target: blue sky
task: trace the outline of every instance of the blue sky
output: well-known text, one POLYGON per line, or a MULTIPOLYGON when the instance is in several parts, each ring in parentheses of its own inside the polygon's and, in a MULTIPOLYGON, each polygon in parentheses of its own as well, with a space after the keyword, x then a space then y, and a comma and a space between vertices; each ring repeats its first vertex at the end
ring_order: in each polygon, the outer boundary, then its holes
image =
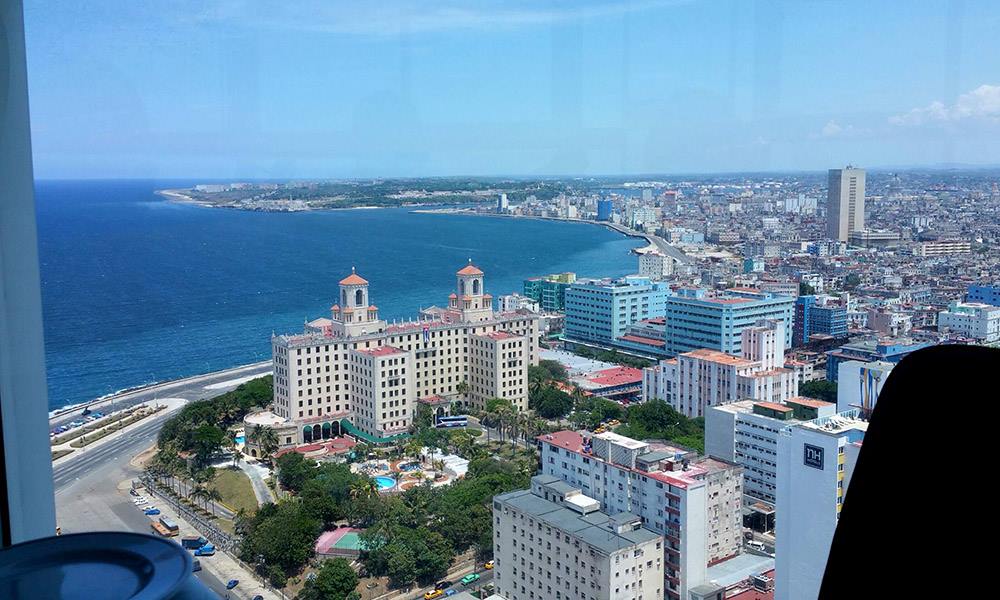
POLYGON ((869 166, 1000 163, 1000 2, 992 1, 935 2, 706 0, 570 1, 381 0, 377 2, 206 0, 95 0, 91 2, 24 0, 36 177, 116 177, 243 178, 672 173, 821 169, 848 163, 869 166))

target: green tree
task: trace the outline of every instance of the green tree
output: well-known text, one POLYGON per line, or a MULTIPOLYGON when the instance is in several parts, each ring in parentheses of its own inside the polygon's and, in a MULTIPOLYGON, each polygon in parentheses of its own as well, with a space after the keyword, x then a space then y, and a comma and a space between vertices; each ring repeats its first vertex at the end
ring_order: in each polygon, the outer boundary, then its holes
POLYGON ((569 414, 573 407, 573 400, 570 395, 553 386, 547 386, 537 395, 531 405, 531 408, 541 416, 548 419, 557 419, 569 414))
POLYGON ((313 545, 321 530, 321 523, 306 512, 301 502, 294 500, 280 502, 278 505, 267 503, 260 507, 247 528, 240 550, 240 555, 243 560, 251 564, 257 564, 258 557, 263 557, 264 563, 270 567, 277 567, 286 575, 297 571, 313 556, 313 545))
POLYGON ((816 291, 813 286, 805 282, 800 282, 799 287, 799 296, 808 296, 815 295, 816 291))
POLYGON ((297 452, 289 452, 279 457, 276 461, 278 482, 286 489, 294 493, 300 492, 307 481, 311 479, 316 466, 314 461, 306 458, 297 452))
POLYGON ((850 273, 845 277, 843 287, 847 290, 851 290, 857 287, 861 282, 861 278, 858 274, 854 273, 850 273))
POLYGON ((663 400, 655 399, 643 403, 635 404, 629 407, 626 416, 627 422, 616 429, 617 433, 636 439, 665 439, 696 450, 700 452, 704 452, 704 418, 691 419, 678 412, 663 400))
POLYGON ((307 581, 300 593, 295 597, 299 600, 344 600, 354 591, 358 584, 358 576, 347 560, 343 558, 337 558, 324 561, 317 572, 316 577, 311 580, 307 581))
POLYGON ((823 379, 805 382, 799 388, 800 395, 829 402, 836 403, 837 399, 837 383, 823 379))

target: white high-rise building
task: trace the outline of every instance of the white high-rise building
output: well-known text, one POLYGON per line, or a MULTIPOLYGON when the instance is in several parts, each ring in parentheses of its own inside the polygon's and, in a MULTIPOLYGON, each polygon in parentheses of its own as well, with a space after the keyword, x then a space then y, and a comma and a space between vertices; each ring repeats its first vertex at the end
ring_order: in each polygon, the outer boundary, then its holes
POLYGON ((773 507, 776 500, 777 480, 777 449, 779 432, 790 425, 836 414, 836 404, 802 397, 795 397, 782 404, 749 400, 738 401, 708 408, 705 421, 705 451, 707 455, 742 465, 744 479, 743 488, 745 504, 762 501, 773 507))
POLYGON ((775 600, 809 600, 817 598, 834 534, 842 506, 861 447, 868 423, 857 418, 858 411, 851 411, 787 427, 780 432, 778 442, 776 513, 776 536, 775 600))
POLYGON ((505 213, 509 212, 509 203, 508 198, 506 193, 501 193, 498 199, 497 206, 497 213, 505 213))
POLYGON ((737 357, 716 350, 700 349, 684 353, 643 370, 643 401, 657 398, 665 400, 679 412, 690 417, 703 417, 708 407, 745 399, 782 403, 798 395, 798 380, 794 371, 784 367, 785 326, 779 320, 762 320, 752 327, 745 327, 741 333, 741 356, 737 357))
POLYGON ((581 490, 552 475, 536 475, 531 482, 531 488, 495 496, 493 500, 493 518, 494 579, 497 594, 508 600, 635 600, 659 600, 663 598, 664 537, 645 527, 640 516, 626 512, 602 512, 601 502, 583 494, 581 490))
POLYGON ((470 263, 457 272, 455 292, 450 295, 448 307, 422 309, 420 320, 391 324, 379 318, 377 307, 370 303, 368 282, 354 272, 339 282, 339 301, 331 307, 331 316, 307 322, 303 334, 272 336, 274 374, 274 425, 282 446, 327 439, 347 431, 370 442, 382 443, 408 433, 418 402, 433 398, 436 411, 453 402, 482 408, 487 398, 498 397, 509 400, 517 410, 527 410, 527 367, 538 362, 538 315, 521 312, 493 313, 492 296, 484 291, 484 273, 470 263), (459 394, 458 386, 464 381, 470 390, 464 395, 459 394))
POLYGON ((829 169, 828 184, 827 215, 827 238, 847 242, 851 232, 865 230, 865 184, 866 174, 864 170, 849 166, 843 169, 829 169))
POLYGON ((687 599, 689 589, 706 582, 706 567, 740 553, 742 532, 742 467, 709 457, 696 460, 692 452, 663 445, 658 446, 624 437, 610 432, 586 437, 574 431, 561 431, 539 437, 543 474, 555 476, 600 502, 607 513, 628 512, 642 517, 645 526, 664 536, 664 597, 676 600, 687 599))

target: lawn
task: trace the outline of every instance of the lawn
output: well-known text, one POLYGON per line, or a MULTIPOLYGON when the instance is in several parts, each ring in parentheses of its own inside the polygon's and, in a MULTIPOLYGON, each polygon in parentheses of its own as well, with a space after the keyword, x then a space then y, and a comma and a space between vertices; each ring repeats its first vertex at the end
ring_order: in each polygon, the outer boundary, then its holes
POLYGON ((243 509, 250 513, 255 512, 258 507, 257 501, 250 481, 247 475, 241 470, 233 468, 217 469, 212 486, 222 495, 222 503, 235 511, 243 509))

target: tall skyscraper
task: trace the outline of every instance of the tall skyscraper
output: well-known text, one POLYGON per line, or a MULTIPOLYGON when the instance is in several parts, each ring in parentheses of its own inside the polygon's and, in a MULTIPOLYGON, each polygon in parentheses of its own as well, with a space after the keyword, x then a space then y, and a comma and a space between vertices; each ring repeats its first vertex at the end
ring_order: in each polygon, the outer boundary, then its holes
POLYGON ((829 169, 827 211, 827 234, 828 238, 846 242, 850 233, 856 231, 863 231, 865 227, 864 218, 865 196, 865 170, 848 166, 843 169, 829 169))

